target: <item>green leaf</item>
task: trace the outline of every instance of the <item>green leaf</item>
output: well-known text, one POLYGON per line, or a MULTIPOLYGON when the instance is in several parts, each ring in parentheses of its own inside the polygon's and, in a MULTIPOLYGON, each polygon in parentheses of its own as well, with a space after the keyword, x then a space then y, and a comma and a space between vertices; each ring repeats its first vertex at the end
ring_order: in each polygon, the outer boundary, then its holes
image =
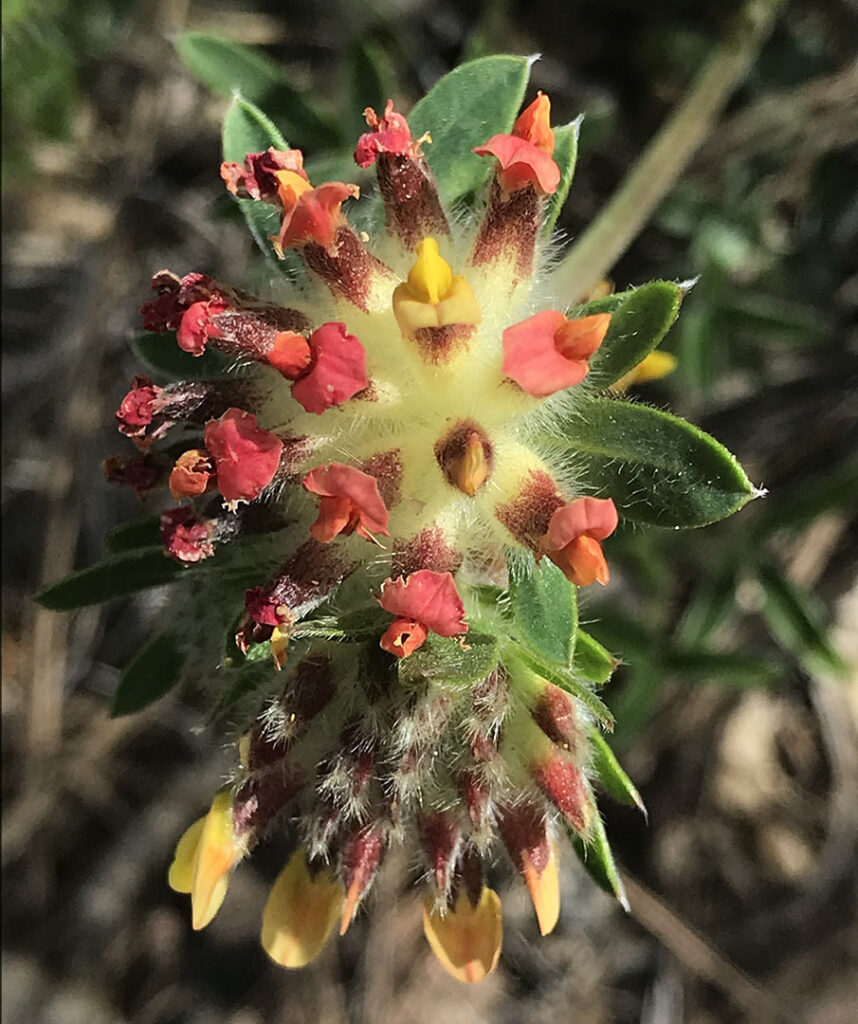
POLYGON ((613 312, 609 329, 602 344, 590 361, 590 382, 606 388, 641 362, 662 340, 678 315, 683 292, 674 282, 654 281, 632 290, 613 312))
POLYGON ((142 548, 153 548, 160 544, 159 528, 160 520, 158 516, 146 516, 119 525, 110 530, 104 537, 104 548, 110 554, 116 554, 142 548))
POLYGON ((486 182, 493 172, 493 160, 476 156, 471 151, 497 133, 509 133, 522 103, 529 76, 530 59, 506 55, 495 55, 467 62, 444 76, 412 110, 408 119, 414 139, 429 131, 433 142, 425 146, 425 154, 436 178, 441 198, 447 203, 454 203, 486 182))
POLYGON ((603 313, 614 313, 632 294, 634 289, 621 292, 615 292, 591 300, 572 307, 567 311, 567 316, 571 319, 603 313))
POLYGON ((578 150, 578 140, 583 114, 569 124, 554 129, 555 145, 553 157, 561 172, 560 182, 557 191, 548 198, 545 220, 542 227, 543 234, 547 236, 551 232, 566 201, 574 175, 578 150))
POLYGON ((576 635, 572 667, 575 674, 586 680, 599 684, 603 684, 608 681, 618 663, 616 658, 592 636, 579 628, 576 635))
POLYGON ((162 549, 145 548, 118 555, 87 568, 73 573, 62 580, 43 589, 36 595, 36 599, 43 607, 57 611, 67 611, 130 595, 138 591, 172 582, 186 569, 165 555, 162 549))
POLYGON ((591 690, 568 671, 530 651, 514 640, 508 640, 504 646, 502 658, 506 662, 516 659, 544 678, 579 699, 585 706, 606 728, 611 729, 614 723, 614 717, 602 700, 591 690))
POLYGON ((589 725, 587 732, 593 746, 593 759, 592 766, 604 788, 614 799, 623 804, 637 807, 646 819, 647 813, 640 794, 619 763, 613 751, 598 728, 589 725))
POLYGON ((737 568, 734 561, 727 560, 702 578, 695 588, 675 633, 675 639, 682 644, 695 646, 705 643, 736 605, 737 568))
POLYGON ((116 717, 138 712, 166 694, 179 680, 185 658, 181 651, 178 638, 172 634, 165 634, 157 637, 139 651, 122 673, 112 699, 111 716, 116 717))
MULTIPOLYGON (((224 159, 228 161, 242 162, 246 153, 263 151, 270 146, 280 149, 288 149, 288 144, 270 119, 254 104, 237 96, 227 110, 222 130, 222 147, 224 159)), ((276 208, 264 202, 250 199, 238 199, 237 203, 244 215, 254 240, 271 263, 281 271, 285 269, 274 255, 269 236, 276 234, 279 227, 279 215, 276 208)))
POLYGON ((205 351, 201 356, 195 357, 179 348, 174 331, 165 334, 149 333, 144 334, 132 341, 132 348, 137 356, 153 374, 171 381, 204 379, 219 376, 225 373, 230 362, 219 353, 209 350, 205 351))
POLYGON ((847 666, 828 638, 824 624, 822 607, 813 595, 797 587, 775 565, 763 564, 758 567, 758 579, 765 597, 762 613, 774 637, 813 674, 833 672, 838 675, 844 675, 847 671, 847 666))
MULTIPOLYGON (((281 66, 261 51, 242 44, 197 32, 185 32, 177 37, 175 44, 181 59, 191 73, 214 92, 229 99, 237 92, 252 103, 271 111, 301 146, 311 148, 336 146, 339 140, 338 134, 332 126, 289 81, 281 66)), ((243 160, 243 154, 225 158, 243 160)), ((258 150, 245 149, 244 153, 258 150)))
POLYGON ((532 559, 527 567, 514 563, 510 569, 509 601, 520 638, 529 647, 543 656, 566 667, 570 665, 577 627, 577 602, 575 588, 556 565, 545 558, 537 562, 532 559))
POLYGON ((772 661, 737 651, 712 651, 701 649, 689 649, 675 648, 664 655, 663 663, 665 671, 684 684, 708 684, 741 688, 769 686, 781 676, 781 667, 772 661))
POLYGON ((641 404, 605 398, 594 400, 582 407, 578 415, 565 421, 565 440, 575 453, 587 457, 587 477, 593 489, 610 496, 625 517, 656 525, 688 528, 706 525, 730 515, 758 495, 734 456, 709 435, 677 417, 641 404))
POLYGON ((470 631, 464 639, 467 650, 454 638, 446 638, 431 634, 423 645, 409 656, 399 660, 398 669, 400 682, 410 687, 429 682, 439 682, 456 685, 468 685, 483 679, 496 668, 499 660, 498 645, 495 637, 470 631))
POLYGON ((377 606, 360 609, 338 616, 328 616, 302 620, 292 629, 292 636, 296 639, 325 639, 356 643, 378 638, 390 623, 390 615, 377 606))
POLYGON ((576 832, 569 827, 568 832, 573 847, 587 871, 600 887, 610 895, 614 896, 628 913, 630 908, 624 885, 612 853, 603 822, 598 814, 595 813, 589 840, 586 844, 576 832))

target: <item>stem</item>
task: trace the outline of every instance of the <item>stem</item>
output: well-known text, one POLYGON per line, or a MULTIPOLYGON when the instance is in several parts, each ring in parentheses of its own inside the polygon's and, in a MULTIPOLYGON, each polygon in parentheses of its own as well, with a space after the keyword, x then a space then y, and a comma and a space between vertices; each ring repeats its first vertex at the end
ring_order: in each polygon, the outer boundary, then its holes
POLYGON ((703 67, 683 99, 673 111, 601 213, 580 237, 554 273, 553 282, 559 294, 568 296, 573 303, 589 294, 606 275, 647 223, 655 209, 669 192, 699 148, 713 130, 716 120, 735 88, 745 75, 770 31, 783 0, 748 0, 734 25, 703 67))

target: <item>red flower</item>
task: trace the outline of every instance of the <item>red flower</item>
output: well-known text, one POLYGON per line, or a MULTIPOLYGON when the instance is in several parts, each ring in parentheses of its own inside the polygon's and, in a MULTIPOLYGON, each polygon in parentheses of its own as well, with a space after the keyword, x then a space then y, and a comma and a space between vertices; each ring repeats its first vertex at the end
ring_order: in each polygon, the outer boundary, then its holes
POLYGON ((310 366, 293 386, 292 395, 308 412, 320 414, 330 407, 346 401, 368 386, 365 351, 360 341, 354 335, 348 334, 344 323, 331 322, 321 325, 309 338, 311 357, 310 366))
POLYGON ((245 606, 247 614, 258 624, 276 627, 281 624, 281 620, 277 612, 278 604, 262 587, 255 587, 245 591, 245 606))
POLYGON ((326 249, 331 247, 335 239, 337 230, 343 221, 341 206, 346 199, 359 197, 360 191, 357 186, 336 182, 331 182, 307 190, 298 195, 291 213, 286 210, 277 241, 280 249, 284 250, 314 241, 326 249))
POLYGON ((169 489, 173 498, 178 501, 186 497, 195 497, 203 494, 214 485, 215 469, 209 453, 202 449, 194 449, 185 452, 179 457, 174 465, 169 478, 169 489))
POLYGON ((363 169, 372 164, 378 155, 386 154, 415 157, 417 150, 405 117, 393 110, 393 100, 388 100, 383 117, 379 118, 373 108, 367 107, 364 112, 365 119, 372 130, 360 136, 354 154, 355 162, 363 169))
POLYGON ((578 585, 588 585, 597 581, 604 585, 609 581, 610 576, 600 542, 614 532, 618 523, 617 510, 612 500, 586 497, 578 499, 554 512, 551 518, 543 546, 548 557, 560 567, 571 582, 578 585))
POLYGON ((133 386, 123 399, 116 413, 119 431, 132 438, 145 436, 146 428, 152 421, 158 409, 156 403, 163 389, 153 384, 151 380, 144 376, 136 376, 133 381, 133 386))
POLYGON ((278 466, 283 444, 276 436, 259 428, 255 416, 232 406, 218 419, 207 422, 204 429, 205 447, 214 459, 220 493, 229 502, 241 500, 252 501, 272 481, 278 466))
POLYGON ((163 512, 160 518, 160 537, 167 555, 182 563, 196 563, 214 554, 213 533, 213 521, 199 518, 193 507, 186 506, 163 512))
POLYGON ((554 149, 554 134, 550 126, 550 99, 540 92, 537 97, 516 120, 511 134, 496 134, 481 146, 473 150, 479 155, 492 155, 499 161, 498 180, 505 191, 514 191, 531 184, 546 194, 553 194, 559 185, 560 171, 552 156, 554 149))
POLYGON ((196 302, 221 304, 221 308, 227 308, 226 296, 230 291, 221 287, 214 279, 197 272, 190 273, 181 278, 165 269, 155 274, 151 280, 151 288, 157 292, 157 297, 139 307, 145 329, 159 333, 179 328, 185 312, 196 302))
POLYGON ((377 481, 374 476, 340 463, 332 463, 328 466, 312 470, 303 479, 304 487, 310 492, 322 496, 318 519, 310 528, 311 535, 320 543, 329 543, 336 535, 356 533, 365 539, 374 540, 373 535, 380 533, 388 536, 388 511, 380 495, 377 481))
POLYGON ((307 176, 303 169, 303 156, 300 150, 294 149, 280 151, 270 146, 267 151, 260 153, 250 153, 245 156, 243 166, 235 162, 222 162, 220 169, 220 173, 229 191, 239 198, 258 200, 272 203, 277 202, 280 182, 275 172, 286 170, 294 172, 306 180, 307 176))
POLYGON ((498 134, 491 137, 487 142, 472 151, 478 155, 492 155, 499 161, 498 179, 503 189, 510 192, 532 184, 546 194, 553 194, 558 188, 560 177, 559 167, 552 158, 543 150, 526 140, 513 135, 498 134))
POLYGON ((451 573, 436 573, 430 570, 420 570, 407 577, 385 580, 378 600, 381 607, 396 617, 380 640, 382 648, 399 657, 407 656, 423 644, 430 630, 442 636, 451 637, 468 631, 468 624, 464 621, 465 609, 451 573))
POLYGON ((589 368, 587 360, 600 346, 607 332, 611 318, 610 314, 598 314, 570 321, 561 313, 554 311, 544 311, 504 330, 502 371, 528 393, 537 397, 544 397, 579 383, 585 378, 589 368))
POLYGON ((211 318, 229 308, 225 300, 219 296, 208 300, 194 302, 182 315, 176 335, 177 344, 183 350, 196 357, 204 352, 209 339, 221 337, 221 330, 211 322, 211 318))

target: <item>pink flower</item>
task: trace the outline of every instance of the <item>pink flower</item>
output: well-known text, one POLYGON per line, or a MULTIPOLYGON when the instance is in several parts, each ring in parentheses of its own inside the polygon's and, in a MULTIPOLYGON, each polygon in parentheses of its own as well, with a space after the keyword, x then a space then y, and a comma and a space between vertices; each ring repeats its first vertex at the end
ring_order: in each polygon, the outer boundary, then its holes
POLYGON ((611 576, 599 541, 604 539, 614 532, 618 524, 617 510, 612 500, 586 497, 578 499, 555 511, 551 518, 546 536, 543 540, 543 547, 549 558, 559 566, 570 581, 578 585, 588 585, 594 582, 606 584, 611 576))
POLYGON ((272 480, 278 467, 283 444, 276 436, 259 428, 255 416, 232 406, 219 419, 207 421, 204 430, 205 447, 214 459, 220 493, 229 502, 241 500, 253 501, 272 480))
POLYGON ((281 624, 281 620, 277 612, 278 602, 274 599, 261 587, 252 588, 245 591, 245 606, 247 614, 258 624, 276 627, 281 624))
POLYGON ((365 350, 356 336, 347 333, 345 323, 331 322, 321 325, 310 337, 311 362, 309 367, 292 388, 292 395, 308 412, 320 414, 330 407, 346 401, 368 386, 365 350))
POLYGON ((532 184, 545 194, 552 194, 557 190, 560 179, 560 171, 558 166, 549 154, 532 143, 513 135, 496 134, 481 146, 475 147, 473 151, 478 155, 492 155, 499 161, 498 179, 503 189, 509 192, 514 191, 532 184))
POLYGON ((228 308, 227 304, 220 296, 208 300, 195 302, 182 314, 176 337, 178 347, 196 357, 204 352, 209 339, 221 337, 221 330, 210 321, 213 316, 223 312, 228 308))
POLYGON ((328 543, 337 535, 355 532, 364 539, 373 540, 374 533, 388 535, 388 511, 380 495, 377 481, 374 476, 340 463, 332 463, 328 466, 312 470, 303 478, 303 485, 310 492, 321 496, 320 509, 318 519, 310 528, 311 535, 319 542, 328 543))
POLYGON ((176 461, 171 471, 169 479, 169 489, 173 498, 178 501, 186 497, 193 497, 201 495, 214 486, 215 469, 207 451, 200 449, 193 449, 183 453, 176 461))
POLYGON ((404 577, 384 581, 378 601, 382 608, 396 617, 379 642, 382 648, 399 657, 406 657, 424 643, 429 630, 447 638, 468 632, 468 624, 464 621, 465 609, 452 575, 423 569, 404 577))
POLYGON ((290 380, 296 380, 307 370, 312 358, 310 346, 306 338, 301 334, 294 331, 281 331, 276 334, 272 347, 265 355, 266 361, 275 368, 285 377, 290 380))
POLYGON ((379 118, 375 111, 368 107, 364 112, 364 117, 372 130, 360 136, 354 154, 355 161, 362 169, 372 164, 379 154, 415 157, 417 149, 413 141, 407 121, 404 116, 393 111, 393 100, 388 100, 383 117, 379 118))
POLYGON ((598 314, 570 321, 561 313, 554 311, 544 311, 504 330, 502 371, 528 393, 537 397, 545 397, 558 391, 580 383, 588 373, 589 367, 587 360, 600 346, 607 332, 611 318, 610 314, 598 314))

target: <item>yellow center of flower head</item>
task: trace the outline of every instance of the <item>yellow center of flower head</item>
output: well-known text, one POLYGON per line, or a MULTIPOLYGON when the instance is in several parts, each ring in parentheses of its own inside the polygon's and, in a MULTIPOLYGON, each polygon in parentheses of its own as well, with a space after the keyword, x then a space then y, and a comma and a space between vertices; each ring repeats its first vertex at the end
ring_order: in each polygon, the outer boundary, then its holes
POLYGON ((427 328, 447 327, 455 324, 472 326, 481 323, 482 314, 472 288, 462 275, 454 275, 450 265, 441 255, 437 239, 427 236, 415 247, 416 260, 405 281, 396 287, 393 294, 393 309, 402 334, 407 338, 413 338, 416 331, 427 328))

